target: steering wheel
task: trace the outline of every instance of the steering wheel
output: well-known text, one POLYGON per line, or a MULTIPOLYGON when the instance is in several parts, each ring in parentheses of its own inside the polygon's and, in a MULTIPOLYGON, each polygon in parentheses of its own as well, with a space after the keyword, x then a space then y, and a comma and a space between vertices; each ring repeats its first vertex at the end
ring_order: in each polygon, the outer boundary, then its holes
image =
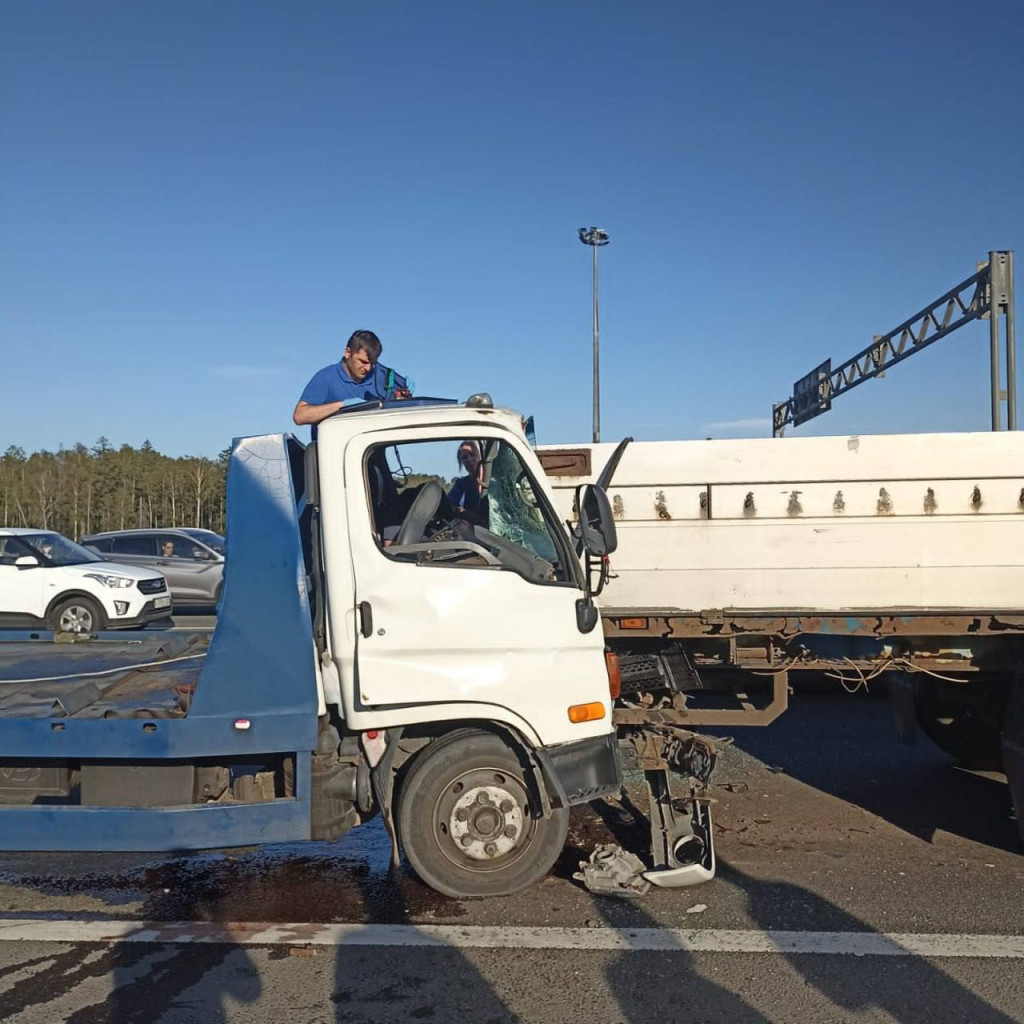
POLYGON ((427 525, 434 517, 444 496, 444 491, 435 480, 431 480, 422 485, 402 523, 395 541, 395 547, 421 542, 427 525))

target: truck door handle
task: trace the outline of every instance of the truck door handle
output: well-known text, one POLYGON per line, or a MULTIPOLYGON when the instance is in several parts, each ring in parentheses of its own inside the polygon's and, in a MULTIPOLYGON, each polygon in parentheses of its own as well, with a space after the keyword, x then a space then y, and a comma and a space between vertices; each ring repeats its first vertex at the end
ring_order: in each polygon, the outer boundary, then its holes
POLYGON ((363 601, 358 606, 361 624, 361 635, 365 638, 369 638, 373 632, 373 626, 372 609, 369 602, 363 601))

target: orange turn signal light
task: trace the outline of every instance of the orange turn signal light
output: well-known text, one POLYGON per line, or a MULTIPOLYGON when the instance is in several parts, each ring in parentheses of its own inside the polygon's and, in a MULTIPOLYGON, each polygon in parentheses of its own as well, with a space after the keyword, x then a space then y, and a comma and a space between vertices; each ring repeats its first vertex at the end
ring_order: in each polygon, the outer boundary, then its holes
POLYGON ((570 721, 575 724, 599 720, 605 718, 605 708, 602 702, 597 701, 568 707, 568 716, 570 721))
POLYGON ((620 629, 629 630, 648 630, 648 619, 645 617, 627 617, 619 620, 618 625, 620 629))
POLYGON ((609 685, 610 696, 613 701, 618 699, 621 693, 621 663, 618 655, 612 652, 606 652, 605 656, 609 685))

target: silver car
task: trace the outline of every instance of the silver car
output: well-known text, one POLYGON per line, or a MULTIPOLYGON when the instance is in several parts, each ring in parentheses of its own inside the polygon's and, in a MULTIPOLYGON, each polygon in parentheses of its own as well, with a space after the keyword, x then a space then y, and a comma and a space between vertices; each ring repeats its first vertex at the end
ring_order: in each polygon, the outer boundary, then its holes
POLYGON ((105 560, 150 568, 164 575, 176 605, 213 605, 219 602, 224 572, 224 538, 215 532, 201 529, 144 529, 104 532, 82 537, 81 543, 98 554, 105 560))

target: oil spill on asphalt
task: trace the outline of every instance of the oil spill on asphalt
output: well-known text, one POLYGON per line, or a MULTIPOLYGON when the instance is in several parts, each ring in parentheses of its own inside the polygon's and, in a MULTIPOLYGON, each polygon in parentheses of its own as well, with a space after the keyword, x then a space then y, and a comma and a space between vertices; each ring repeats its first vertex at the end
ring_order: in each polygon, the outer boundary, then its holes
POLYGON ((45 873, 47 854, 34 855, 31 862, 36 871, 3 874, 0 883, 56 896, 87 896, 113 909, 110 916, 151 920, 310 922, 400 923, 415 918, 442 920, 462 917, 466 912, 459 902, 436 893, 417 880, 404 862, 395 872, 390 871, 391 843, 382 824, 377 819, 335 842, 282 844, 261 849, 155 859, 149 856, 136 867, 102 870, 103 855, 61 856, 59 872, 45 873))
MULTIPOLYGON (((100 917, 153 920, 212 921, 403 923, 414 921, 443 922, 466 917, 467 905, 434 892, 418 880, 404 861, 395 872, 390 871, 391 843, 381 821, 377 818, 334 842, 298 842, 255 849, 179 855, 35 854, 18 857, 15 870, 0 872, 0 885, 71 899, 81 897, 96 901, 88 912, 100 917)), ((646 819, 627 802, 622 805, 600 801, 572 809, 566 844, 547 881, 577 887, 571 876, 599 844, 616 843, 633 850, 646 850, 650 835, 646 819)))

